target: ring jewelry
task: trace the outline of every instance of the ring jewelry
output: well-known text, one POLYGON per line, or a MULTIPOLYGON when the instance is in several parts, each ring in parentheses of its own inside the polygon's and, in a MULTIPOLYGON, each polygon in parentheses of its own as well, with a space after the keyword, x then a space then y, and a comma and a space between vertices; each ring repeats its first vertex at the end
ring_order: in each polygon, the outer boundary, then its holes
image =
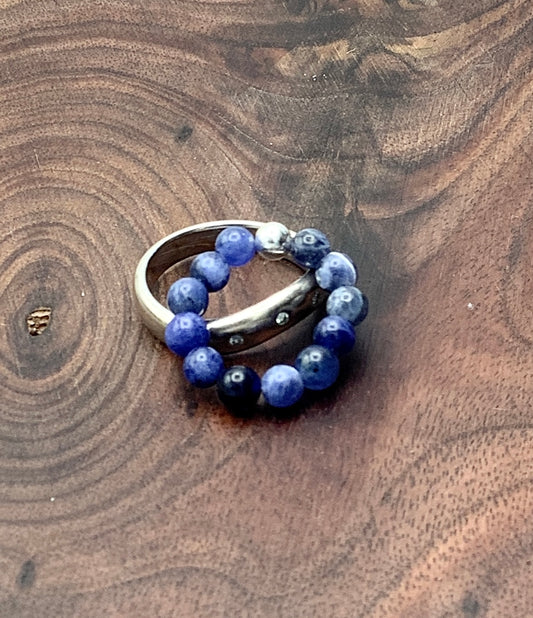
POLYGON ((334 383, 339 373, 339 357, 351 350, 355 342, 355 326, 364 320, 368 311, 368 300, 355 285, 357 278, 356 267, 347 255, 331 250, 328 238, 318 230, 308 227, 295 234, 280 223, 228 220, 210 222, 187 227, 164 238, 152 246, 140 260, 135 273, 135 292, 142 319, 155 336, 164 341, 170 350, 184 358, 183 369, 186 379, 195 386, 206 388, 216 385, 220 399, 230 408, 245 411, 255 404, 262 394, 267 403, 276 408, 290 407, 300 399, 305 390, 323 390, 334 383), (201 317, 208 305, 209 294, 222 289, 229 280, 231 269, 248 263, 256 253, 268 260, 288 260, 300 267, 304 273, 296 281, 262 301, 228 316, 210 320, 201 317), (253 369, 239 365, 226 367, 222 355, 235 353, 255 346, 288 329, 324 305, 326 313, 313 330, 313 342, 299 353, 293 366, 285 364, 274 365, 260 378, 253 369), (168 309, 153 296, 160 277, 175 264, 193 256, 189 276, 177 280, 170 286, 167 296, 168 309))

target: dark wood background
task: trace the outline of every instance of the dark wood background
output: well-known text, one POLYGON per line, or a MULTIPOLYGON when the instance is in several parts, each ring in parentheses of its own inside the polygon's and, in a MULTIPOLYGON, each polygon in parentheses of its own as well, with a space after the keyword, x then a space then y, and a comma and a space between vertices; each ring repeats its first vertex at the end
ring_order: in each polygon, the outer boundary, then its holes
MULTIPOLYGON (((1 0, 0 21, 0 610, 1 617, 219 616, 389 618, 533 616, 533 275, 533 78, 533 3, 529 0, 241 0, 1 0), (320 228, 357 261, 372 310, 336 391, 308 400, 292 419, 234 420, 217 402, 216 396, 185 386, 178 361, 140 325, 132 295, 132 273, 141 254, 159 238, 186 225, 221 218, 277 219, 296 229, 310 225, 320 228)), ((226 297, 244 305, 277 280, 276 270, 256 264, 253 277, 243 273, 226 297)), ((260 356, 267 363, 293 352, 282 344, 260 356)))

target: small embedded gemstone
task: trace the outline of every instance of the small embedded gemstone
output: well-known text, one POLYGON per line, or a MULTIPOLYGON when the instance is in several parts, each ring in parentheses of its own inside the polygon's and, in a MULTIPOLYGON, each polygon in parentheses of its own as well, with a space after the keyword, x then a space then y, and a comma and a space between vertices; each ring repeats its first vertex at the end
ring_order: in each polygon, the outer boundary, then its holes
POLYGON ((307 228, 298 232, 290 242, 290 252, 296 262, 302 266, 314 269, 318 267, 323 259, 330 251, 330 244, 325 234, 320 231, 313 228, 307 228))
POLYGON ((195 313, 189 312, 176 314, 166 327, 165 332, 165 341, 168 348, 176 354, 180 356, 185 356, 194 348, 207 345, 210 337, 205 320, 195 313))
POLYGON ((222 357, 219 352, 210 347, 198 347, 189 352, 184 360, 183 369, 186 378, 191 384, 200 388, 207 388, 216 384, 218 380, 224 371, 224 365, 222 357))
POLYGON ((204 313, 208 305, 208 291, 204 284, 199 280, 193 277, 185 277, 176 281, 170 286, 167 296, 167 303, 170 309, 174 314, 188 312, 196 313, 200 315, 204 313))
POLYGON ((350 286, 341 286, 332 292, 328 298, 326 306, 327 313, 330 315, 336 315, 342 317, 355 326, 363 321, 366 317, 368 313, 368 300, 357 287, 350 286))
POLYGON ((289 321, 290 317, 289 313, 283 311, 279 313, 276 317, 275 321, 278 326, 282 326, 286 325, 289 321))
POLYGON ((209 292, 214 292, 223 288, 228 282, 230 275, 230 267, 224 258, 217 251, 208 251, 200 254, 195 257, 191 264, 190 271, 191 276, 201 281, 206 287, 209 292))
POLYGON ((305 388, 312 390, 322 390, 327 388, 335 382, 339 374, 340 366, 339 361, 336 355, 328 349, 319 345, 311 345, 300 352, 295 362, 295 366, 301 377, 305 388))
POLYGON ((340 355, 348 353, 353 348, 356 338, 354 329, 351 323, 342 317, 335 315, 324 317, 316 326, 313 333, 313 342, 330 350, 335 354, 340 355))
POLYGON ((218 234, 215 243, 215 249, 225 260, 231 266, 241 266, 249 262, 255 256, 255 242, 253 234, 245 228, 240 226, 229 226, 218 234))
POLYGON ((345 254, 338 252, 332 252, 325 256, 320 265, 316 270, 315 275, 318 285, 322 288, 326 290, 332 291, 341 286, 353 286, 356 281, 357 275, 355 267, 351 259, 345 254))
POLYGON ((275 365, 265 372, 261 381, 262 391, 265 399, 272 407, 283 408, 288 407, 295 404, 301 397, 304 391, 304 387, 301 376, 294 367, 287 365, 275 365))
POLYGON ((244 342, 244 337, 241 335, 236 334, 238 335, 232 335, 229 339, 229 344, 232 346, 239 346, 243 344, 244 342))
POLYGON ((235 412, 246 413, 256 403, 261 392, 261 380, 256 372, 250 368, 245 366, 237 365, 229 368, 218 381, 217 390, 220 400, 227 406, 235 412))

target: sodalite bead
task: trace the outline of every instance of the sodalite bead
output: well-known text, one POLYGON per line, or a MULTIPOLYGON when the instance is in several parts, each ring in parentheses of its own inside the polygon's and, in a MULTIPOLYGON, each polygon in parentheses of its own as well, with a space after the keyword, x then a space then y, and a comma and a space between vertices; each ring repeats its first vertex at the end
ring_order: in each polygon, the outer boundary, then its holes
POLYGON ((165 330, 165 341, 168 348, 176 354, 181 356, 185 356, 193 349, 200 346, 206 346, 210 337, 205 320, 195 313, 189 312, 178 314, 170 321, 165 330))
POLYGON ((339 374, 340 365, 337 357, 329 350, 323 346, 315 345, 311 345, 300 352, 295 362, 295 366, 301 377, 305 388, 312 390, 322 390, 327 388, 335 382, 339 374))
POLYGON ((334 353, 340 355, 347 353, 354 347, 356 337, 353 326, 345 319, 336 315, 324 317, 316 326, 313 333, 313 342, 330 350, 334 353))
POLYGON ((340 316, 353 324, 354 326, 360 323, 366 318, 368 311, 368 300, 357 287, 350 286, 342 286, 333 291, 328 298, 326 306, 327 313, 331 316, 340 316))
POLYGON ((216 384, 218 380, 224 371, 224 363, 222 357, 219 352, 210 347, 198 347, 189 352, 184 360, 183 369, 186 379, 195 386, 202 388, 207 388, 216 384))
POLYGON ((230 275, 230 267, 224 258, 217 251, 207 251, 196 256, 191 264, 190 271, 190 275, 195 278, 200 280, 206 287, 209 292, 217 291, 223 288, 228 282, 230 275))
POLYGON ((295 261, 302 266, 309 268, 317 268, 323 259, 330 251, 330 244, 326 236, 320 231, 313 228, 307 228, 298 232, 290 242, 289 249, 295 261))
POLYGON ((286 253, 286 248, 289 238, 290 233, 287 227, 280 223, 276 222, 268 222, 259 227, 255 234, 255 247, 260 256, 268 260, 278 260, 284 257, 286 253))
POLYGON ((218 234, 215 243, 215 249, 226 261, 231 266, 242 266, 251 260, 255 254, 255 243, 254 236, 246 228, 239 226, 229 226, 218 234))
POLYGON ((203 283, 197 279, 192 277, 185 277, 176 281, 170 286, 167 296, 167 301, 169 308, 174 314, 186 312, 192 312, 200 315, 204 313, 208 305, 208 293, 207 289, 203 283))
POLYGON ((318 285, 323 289, 332 291, 341 286, 353 286, 356 281, 357 275, 354 264, 348 256, 339 252, 332 252, 325 256, 320 265, 316 270, 315 275, 318 285))
POLYGON ((288 365, 275 365, 265 372, 261 381, 262 391, 266 401, 273 407, 281 408, 288 407, 296 403, 301 397, 304 391, 304 387, 301 376, 295 368, 288 365))
POLYGON ((257 373, 250 368, 243 366, 237 365, 229 368, 218 381, 217 390, 219 397, 223 403, 236 413, 246 413, 256 403, 261 392, 261 381, 257 373))

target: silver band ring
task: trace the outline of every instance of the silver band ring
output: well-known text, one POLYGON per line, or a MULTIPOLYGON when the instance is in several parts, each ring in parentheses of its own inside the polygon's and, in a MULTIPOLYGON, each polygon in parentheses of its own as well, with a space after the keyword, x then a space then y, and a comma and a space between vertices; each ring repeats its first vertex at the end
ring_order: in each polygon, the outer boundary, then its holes
MULTIPOLYGON (((207 321, 211 346, 223 354, 239 352, 253 347, 287 330, 324 305, 329 293, 318 286, 314 272, 297 264, 286 251, 280 258, 291 262, 303 271, 302 276, 288 286, 259 302, 233 314, 207 321)), ((141 258, 135 271, 134 288, 142 320, 156 337, 164 341, 165 329, 175 315, 153 296, 159 280, 166 271, 181 261, 203 252, 213 250, 218 233, 230 226, 241 226, 253 233, 264 224, 260 222, 241 220, 222 220, 192 225, 171 234, 154 244, 141 258)))

